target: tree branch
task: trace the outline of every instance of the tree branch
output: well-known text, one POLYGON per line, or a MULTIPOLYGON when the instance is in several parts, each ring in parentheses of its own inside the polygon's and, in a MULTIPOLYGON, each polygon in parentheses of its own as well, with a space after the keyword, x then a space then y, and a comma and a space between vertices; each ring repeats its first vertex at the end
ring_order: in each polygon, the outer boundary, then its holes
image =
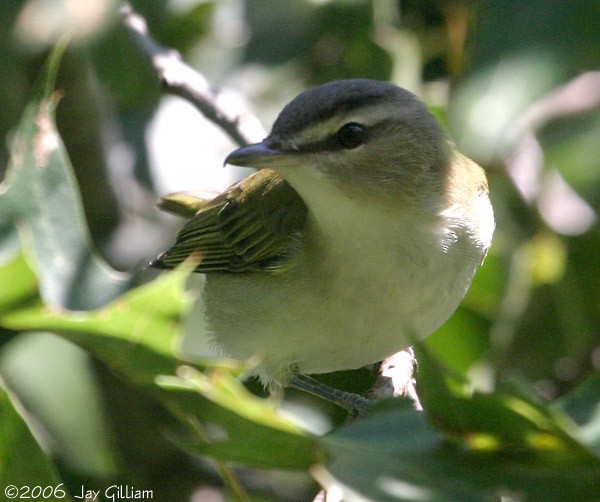
POLYGON ((265 132, 257 118, 247 110, 230 100, 223 94, 212 87, 206 78, 183 61, 180 54, 176 50, 162 46, 152 38, 148 30, 146 21, 142 16, 135 12, 129 3, 125 3, 120 11, 124 24, 135 43, 151 62, 164 88, 168 93, 184 98, 197 107, 200 112, 209 120, 224 130, 238 145, 243 146, 260 140, 265 136, 265 132))

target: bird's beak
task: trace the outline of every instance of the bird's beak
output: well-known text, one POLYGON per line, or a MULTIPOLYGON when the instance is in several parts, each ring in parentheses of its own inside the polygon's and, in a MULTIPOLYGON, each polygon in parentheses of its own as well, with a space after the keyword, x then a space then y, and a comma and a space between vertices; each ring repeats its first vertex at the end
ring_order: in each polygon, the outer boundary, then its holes
POLYGON ((282 150, 279 143, 271 139, 267 138, 261 142, 241 147, 229 154, 224 163, 244 167, 262 168, 271 167, 275 165, 280 165, 283 159, 289 157, 289 153, 282 150))

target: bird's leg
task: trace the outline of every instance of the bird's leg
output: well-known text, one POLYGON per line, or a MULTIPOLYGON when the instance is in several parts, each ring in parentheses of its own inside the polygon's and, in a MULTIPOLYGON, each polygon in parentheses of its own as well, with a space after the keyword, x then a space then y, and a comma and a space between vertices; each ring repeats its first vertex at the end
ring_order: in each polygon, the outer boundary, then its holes
POLYGON ((291 380, 290 385, 295 388, 309 393, 326 400, 346 410, 353 415, 365 415, 373 402, 357 394, 347 392, 333 388, 306 375, 296 375, 291 380))

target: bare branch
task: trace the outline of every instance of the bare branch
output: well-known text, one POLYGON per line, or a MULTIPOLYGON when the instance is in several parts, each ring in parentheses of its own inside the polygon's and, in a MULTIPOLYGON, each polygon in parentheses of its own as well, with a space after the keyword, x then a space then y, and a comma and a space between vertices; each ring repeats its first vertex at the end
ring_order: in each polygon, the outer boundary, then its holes
POLYGON ((162 46, 152 38, 148 30, 146 21, 142 16, 135 12, 129 3, 125 3, 121 9, 122 19, 132 38, 145 55, 150 59, 159 79, 167 92, 185 99, 197 107, 206 118, 223 129, 238 145, 243 146, 257 141, 265 137, 265 132, 257 118, 221 93, 213 88, 205 77, 183 61, 180 54, 175 50, 162 46))

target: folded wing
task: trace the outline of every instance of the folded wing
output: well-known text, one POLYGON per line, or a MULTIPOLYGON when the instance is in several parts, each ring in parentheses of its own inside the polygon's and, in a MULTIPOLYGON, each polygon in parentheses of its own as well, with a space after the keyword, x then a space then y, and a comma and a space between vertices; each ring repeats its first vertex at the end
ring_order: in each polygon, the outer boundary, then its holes
POLYGON ((192 215, 178 234, 175 244, 150 264, 160 268, 173 268, 189 258, 197 262, 195 272, 212 273, 276 272, 284 269, 299 249, 299 238, 306 223, 307 210, 303 201, 287 182, 272 170, 263 169, 233 185, 221 194, 209 200, 186 194, 168 196, 158 203, 160 207, 180 215, 192 215))

